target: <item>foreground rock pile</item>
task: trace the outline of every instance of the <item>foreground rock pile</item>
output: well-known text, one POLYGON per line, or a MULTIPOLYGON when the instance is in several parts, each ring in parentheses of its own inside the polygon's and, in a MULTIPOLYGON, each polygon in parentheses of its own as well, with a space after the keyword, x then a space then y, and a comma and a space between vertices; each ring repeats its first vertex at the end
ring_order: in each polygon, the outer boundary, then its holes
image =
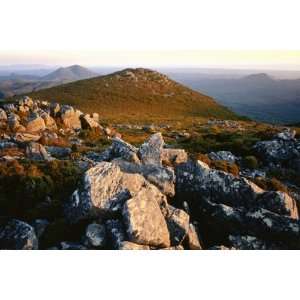
MULTIPOLYGON (((62 232, 58 232, 53 242, 48 242, 49 234, 58 224, 48 219, 37 219, 26 222, 14 217, 0 217, 0 249, 56 249, 69 250, 94 249, 149 250, 170 249, 174 250, 227 249, 300 249, 300 227, 298 203, 291 195, 282 191, 266 191, 241 175, 237 176, 211 168, 205 163, 199 160, 191 160, 184 150, 171 148, 166 145, 161 133, 155 133, 138 148, 124 141, 119 136, 113 137, 111 145, 102 152, 85 154, 89 164, 76 189, 64 203, 62 214, 64 226, 62 232), (72 239, 65 239, 64 229, 71 231, 72 239)), ((50 160, 65 157, 71 153, 64 147, 43 147, 35 138, 43 136, 48 129, 48 135, 60 129, 75 133, 82 128, 100 128, 98 115, 85 115, 71 107, 32 101, 29 97, 16 104, 10 104, 0 111, 0 120, 2 127, 9 126, 10 130, 0 143, 0 148, 8 148, 21 143, 26 145, 26 157, 31 160, 50 160), (21 119, 19 111, 25 112, 25 118, 21 119)), ((289 130, 276 136, 274 140, 256 143, 255 150, 268 162, 275 164, 283 163, 282 156, 295 161, 299 160, 299 142, 289 130)), ((211 152, 209 156, 212 160, 225 160, 233 162, 239 159, 227 151, 211 152)))

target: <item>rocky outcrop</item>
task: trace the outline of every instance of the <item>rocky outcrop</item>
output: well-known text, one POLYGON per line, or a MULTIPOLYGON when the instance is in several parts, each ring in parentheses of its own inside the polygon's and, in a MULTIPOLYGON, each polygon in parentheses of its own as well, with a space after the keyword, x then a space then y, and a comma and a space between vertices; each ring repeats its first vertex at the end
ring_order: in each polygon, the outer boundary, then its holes
POLYGON ((42 131, 46 129, 46 126, 43 118, 41 117, 36 113, 31 113, 31 114, 28 118, 28 120, 26 126, 26 131, 31 132, 37 132, 42 131))
POLYGON ((35 233, 34 229, 28 224, 19 220, 13 219, 9 221, 4 220, 0 220, 0 249, 25 250, 34 250, 38 249, 38 240, 35 233))

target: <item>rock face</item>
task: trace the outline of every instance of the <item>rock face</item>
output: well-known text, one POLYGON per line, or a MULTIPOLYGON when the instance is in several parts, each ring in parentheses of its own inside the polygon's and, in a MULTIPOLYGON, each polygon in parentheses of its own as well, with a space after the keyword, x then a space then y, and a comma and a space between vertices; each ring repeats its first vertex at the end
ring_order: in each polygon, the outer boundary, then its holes
POLYGON ((38 241, 33 228, 28 224, 19 220, 13 219, 7 222, 0 222, 0 249, 33 250, 38 249, 38 241))
POLYGON ((143 187, 147 185, 147 183, 141 175, 123 173, 118 166, 107 162, 98 163, 94 168, 89 169, 85 174, 82 186, 82 188, 74 192, 71 200, 70 200, 66 209, 66 213, 69 219, 75 221, 80 218, 90 215, 113 215, 119 211, 120 211, 125 201, 132 197, 143 187))
POLYGON ((144 188, 132 198, 125 203, 122 213, 127 230, 127 234, 130 241, 135 243, 140 244, 148 245, 156 247, 170 247, 170 237, 167 225, 163 215, 157 202, 154 198, 153 191, 145 188, 144 188))

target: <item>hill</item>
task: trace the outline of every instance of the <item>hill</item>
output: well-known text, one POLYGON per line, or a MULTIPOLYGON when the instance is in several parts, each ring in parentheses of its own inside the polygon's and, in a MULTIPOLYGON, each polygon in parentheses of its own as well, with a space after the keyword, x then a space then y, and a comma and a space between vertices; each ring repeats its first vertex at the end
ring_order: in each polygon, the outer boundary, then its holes
POLYGON ((97 74, 93 72, 88 69, 78 65, 74 65, 64 68, 62 67, 41 78, 44 81, 54 81, 67 82, 85 79, 97 76, 97 74))
POLYGON ((30 97, 43 99, 51 101, 55 100, 61 103, 74 105, 83 111, 94 111, 100 114, 101 119, 105 121, 114 123, 123 122, 131 122, 138 123, 145 122, 186 121, 201 118, 239 119, 239 117, 226 108, 220 105, 211 98, 190 89, 170 79, 166 76, 160 73, 146 69, 139 68, 137 69, 127 69, 107 75, 71 83, 35 92, 30 95, 30 97))
POLYGON ((222 104, 239 114, 244 115, 258 121, 281 124, 298 123, 300 112, 300 79, 275 79, 267 74, 263 73, 258 73, 238 78, 221 78, 217 76, 191 73, 185 73, 179 72, 170 74, 172 78, 200 92, 206 93, 213 97, 222 104))

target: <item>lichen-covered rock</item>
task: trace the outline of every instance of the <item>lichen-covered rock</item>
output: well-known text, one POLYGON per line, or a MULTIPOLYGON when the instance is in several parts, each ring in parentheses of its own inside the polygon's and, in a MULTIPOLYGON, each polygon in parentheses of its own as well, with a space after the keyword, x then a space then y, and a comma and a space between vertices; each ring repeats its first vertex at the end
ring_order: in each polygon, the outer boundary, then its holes
POLYGON ((229 151, 219 151, 217 152, 212 152, 208 154, 209 158, 212 160, 221 160, 226 161, 234 164, 237 159, 238 158, 229 151))
POLYGON ((116 219, 117 220, 107 220, 105 224, 106 228, 107 235, 110 243, 113 249, 119 249, 121 248, 123 243, 126 239, 126 235, 125 228, 122 222, 121 221, 116 219))
POLYGON ((0 220, 0 249, 17 250, 34 250, 38 249, 38 240, 35 233, 33 227, 26 223, 19 220, 13 219, 8 221, 6 220, 0 220))
POLYGON ((193 193, 195 197, 199 197, 202 199, 206 199, 215 203, 223 203, 235 207, 243 207, 250 208, 256 205, 256 200, 258 196, 264 192, 264 191, 253 183, 244 178, 237 177, 219 170, 211 169, 204 163, 200 161, 194 162, 189 161, 188 163, 178 165, 176 169, 176 194, 185 197, 186 193, 193 193))
POLYGON ((159 166, 155 165, 146 165, 136 164, 125 161, 121 159, 116 159, 111 162, 118 165, 123 172, 134 174, 140 174, 146 178, 149 182, 158 187, 161 192, 166 195, 172 197, 175 195, 175 175, 173 169, 166 167, 159 166))
POLYGON ((162 163, 169 166, 177 165, 181 163, 184 163, 188 161, 188 156, 185 150, 181 149, 162 149, 161 155, 162 163))
POLYGON ((81 124, 80 117, 82 114, 83 113, 78 110, 76 110, 72 107, 67 105, 63 105, 60 109, 60 115, 63 123, 66 128, 75 129, 81 129, 81 124))
POLYGON ((232 246, 233 247, 238 250, 277 250, 281 248, 281 246, 277 244, 270 242, 262 240, 254 236, 246 235, 243 236, 239 235, 229 235, 229 240, 232 246))
POLYGON ((162 164, 162 152, 164 144, 164 141, 162 136, 161 133, 156 133, 151 136, 146 142, 142 144, 138 151, 138 154, 143 164, 151 164, 161 166, 162 164))
POLYGON ((286 193, 285 192, 277 191, 270 191, 262 194, 258 199, 258 203, 259 207, 263 208, 278 214, 287 216, 294 219, 299 219, 299 217, 297 205, 295 200, 286 193))
POLYGON ((46 125, 45 124, 44 119, 37 114, 35 113, 30 113, 32 114, 28 117, 26 127, 26 131, 31 132, 37 132, 42 131, 46 129, 46 125))
POLYGON ((126 225, 127 233, 130 242, 157 247, 170 247, 170 237, 167 225, 158 203, 154 198, 153 190, 144 188, 124 204, 122 213, 125 225, 126 225))
POLYGON ((168 205, 168 214, 166 218, 166 220, 168 228, 170 234, 171 246, 176 246, 182 243, 188 233, 189 229, 189 222, 190 218, 188 214, 184 211, 171 206, 172 205, 168 205))
POLYGON ((26 147, 26 157, 32 160, 51 160, 51 157, 47 152, 45 148, 45 147, 38 143, 34 142, 30 142, 26 147))
POLYGON ((146 245, 142 245, 134 243, 127 241, 123 241, 125 242, 122 242, 119 248, 119 250, 150 250, 150 247, 146 245))
POLYGON ((139 164, 140 162, 139 157, 138 159, 137 153, 138 149, 119 138, 113 138, 112 143, 112 145, 110 149, 110 157, 113 158, 121 158, 127 161, 139 164))
POLYGON ((105 225, 94 223, 92 223, 87 226, 85 234, 85 244, 88 246, 94 247, 101 248, 105 247, 107 243, 106 230, 105 225))
POLYGON ((67 218, 71 221, 75 222, 81 218, 84 218, 90 216, 111 216, 121 211, 124 202, 129 199, 140 191, 142 187, 146 186, 147 184, 146 180, 139 174, 133 174, 123 173, 117 165, 107 162, 101 162, 86 172, 84 176, 83 182, 79 190, 76 190, 68 203, 65 210, 67 218))

